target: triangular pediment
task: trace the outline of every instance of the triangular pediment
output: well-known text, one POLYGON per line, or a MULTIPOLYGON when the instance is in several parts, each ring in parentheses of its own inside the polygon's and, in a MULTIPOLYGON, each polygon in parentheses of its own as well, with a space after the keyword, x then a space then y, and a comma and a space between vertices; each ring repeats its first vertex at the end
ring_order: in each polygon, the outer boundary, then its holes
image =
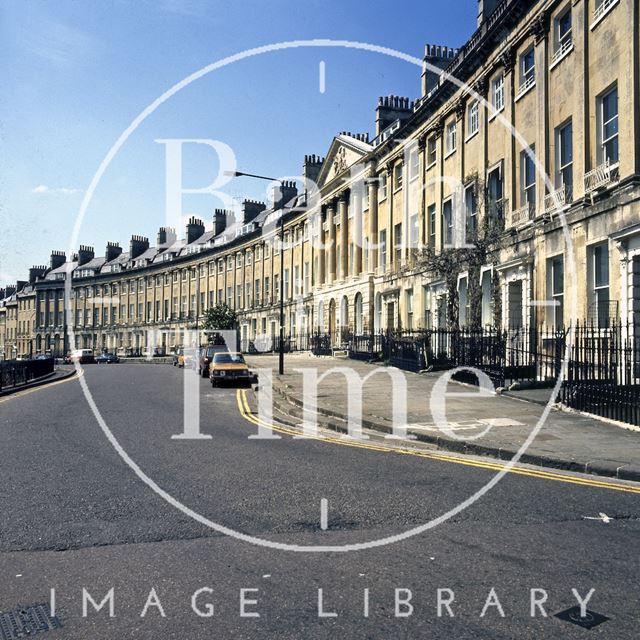
POLYGON ((363 140, 344 134, 340 134, 334 138, 327 153, 317 180, 318 186, 321 187, 347 171, 353 165, 357 163, 373 149, 373 146, 363 140))

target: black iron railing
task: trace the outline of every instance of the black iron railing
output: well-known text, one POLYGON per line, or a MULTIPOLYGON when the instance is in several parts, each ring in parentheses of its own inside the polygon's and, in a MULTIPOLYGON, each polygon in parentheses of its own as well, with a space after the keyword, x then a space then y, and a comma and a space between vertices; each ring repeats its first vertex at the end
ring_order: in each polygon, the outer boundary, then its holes
MULTIPOLYGON (((310 351, 316 355, 330 355, 337 350, 346 350, 351 358, 370 361, 383 360, 389 364, 409 371, 432 370, 466 367, 481 371, 489 377, 495 387, 508 388, 514 384, 553 387, 565 365, 565 374, 556 400, 571 408, 627 423, 640 425, 640 325, 623 325, 612 320, 602 329, 602 323, 584 323, 568 328, 521 327, 513 328, 395 330, 369 334, 354 334, 346 330, 335 333, 294 333, 285 337, 285 352, 310 351)), ((279 337, 274 335, 260 341, 242 340, 242 351, 253 353, 278 351, 279 337)), ((455 374, 457 380, 478 384, 477 375, 472 371, 462 371, 455 374)))
POLYGON ((0 362, 0 391, 18 387, 25 385, 34 380, 53 372, 54 368, 54 358, 45 358, 47 359, 17 360, 9 360, 0 362))
POLYGON ((612 321, 606 328, 599 328, 595 325, 589 324, 576 326, 568 337, 569 345, 569 355, 566 374, 559 395, 559 400, 564 404, 575 409, 625 423, 640 426, 640 324, 624 324, 612 321))

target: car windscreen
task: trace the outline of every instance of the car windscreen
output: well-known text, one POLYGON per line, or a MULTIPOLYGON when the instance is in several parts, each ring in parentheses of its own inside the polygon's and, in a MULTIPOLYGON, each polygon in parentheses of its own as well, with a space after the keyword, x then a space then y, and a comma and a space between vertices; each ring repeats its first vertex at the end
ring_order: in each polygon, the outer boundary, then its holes
POLYGON ((223 346, 212 346, 207 348, 207 354, 206 352, 207 357, 212 358, 215 354, 226 351, 226 348, 223 344, 223 346))
POLYGON ((240 354, 218 353, 215 355, 214 362, 216 364, 242 364, 245 362, 243 356, 240 354))

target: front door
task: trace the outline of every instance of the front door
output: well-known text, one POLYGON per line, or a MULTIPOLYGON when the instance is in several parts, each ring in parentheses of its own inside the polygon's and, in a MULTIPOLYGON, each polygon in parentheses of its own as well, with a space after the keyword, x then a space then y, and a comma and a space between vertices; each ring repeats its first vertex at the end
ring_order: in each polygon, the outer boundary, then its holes
POLYGON ((395 328, 395 305, 393 301, 389 301, 386 306, 387 312, 387 329, 391 330, 395 328))

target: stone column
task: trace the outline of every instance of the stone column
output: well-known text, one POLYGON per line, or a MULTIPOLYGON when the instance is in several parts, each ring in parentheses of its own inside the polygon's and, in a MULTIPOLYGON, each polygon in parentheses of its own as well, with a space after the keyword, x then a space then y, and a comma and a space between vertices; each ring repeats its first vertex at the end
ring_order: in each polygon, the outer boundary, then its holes
MULTIPOLYGON (((322 215, 322 210, 319 215, 319 221, 317 224, 317 231, 318 235, 317 239, 318 243, 314 248, 314 254, 317 254, 318 258, 318 273, 313 273, 313 280, 314 286, 321 285, 326 282, 326 244, 328 240, 323 228, 322 215)), ((316 240, 313 235, 314 243, 316 240)))
POLYGON ((376 176, 370 176, 367 182, 367 187, 369 191, 369 208, 368 231, 368 257, 369 261, 368 268, 370 272, 374 273, 378 263, 378 251, 377 247, 378 241, 378 182, 376 176))
POLYGON ((335 281, 336 277, 336 228, 334 220, 335 212, 335 205, 333 201, 327 205, 326 212, 326 218, 328 226, 328 233, 329 239, 326 248, 328 255, 328 282, 331 283, 335 281))
POLYGON ((346 193, 342 193, 339 199, 338 208, 341 226, 340 233, 341 255, 341 263, 340 268, 341 278, 345 280, 348 275, 349 263, 349 254, 348 250, 349 246, 348 233, 349 224, 348 217, 348 197, 346 193))
MULTIPOLYGON (((352 192, 353 197, 352 201, 353 211, 353 222, 352 241, 354 245, 354 266, 352 275, 357 276, 364 270, 363 263, 363 252, 362 248, 363 242, 363 191, 359 188, 352 192)), ((365 184, 364 188, 367 188, 365 184)))

